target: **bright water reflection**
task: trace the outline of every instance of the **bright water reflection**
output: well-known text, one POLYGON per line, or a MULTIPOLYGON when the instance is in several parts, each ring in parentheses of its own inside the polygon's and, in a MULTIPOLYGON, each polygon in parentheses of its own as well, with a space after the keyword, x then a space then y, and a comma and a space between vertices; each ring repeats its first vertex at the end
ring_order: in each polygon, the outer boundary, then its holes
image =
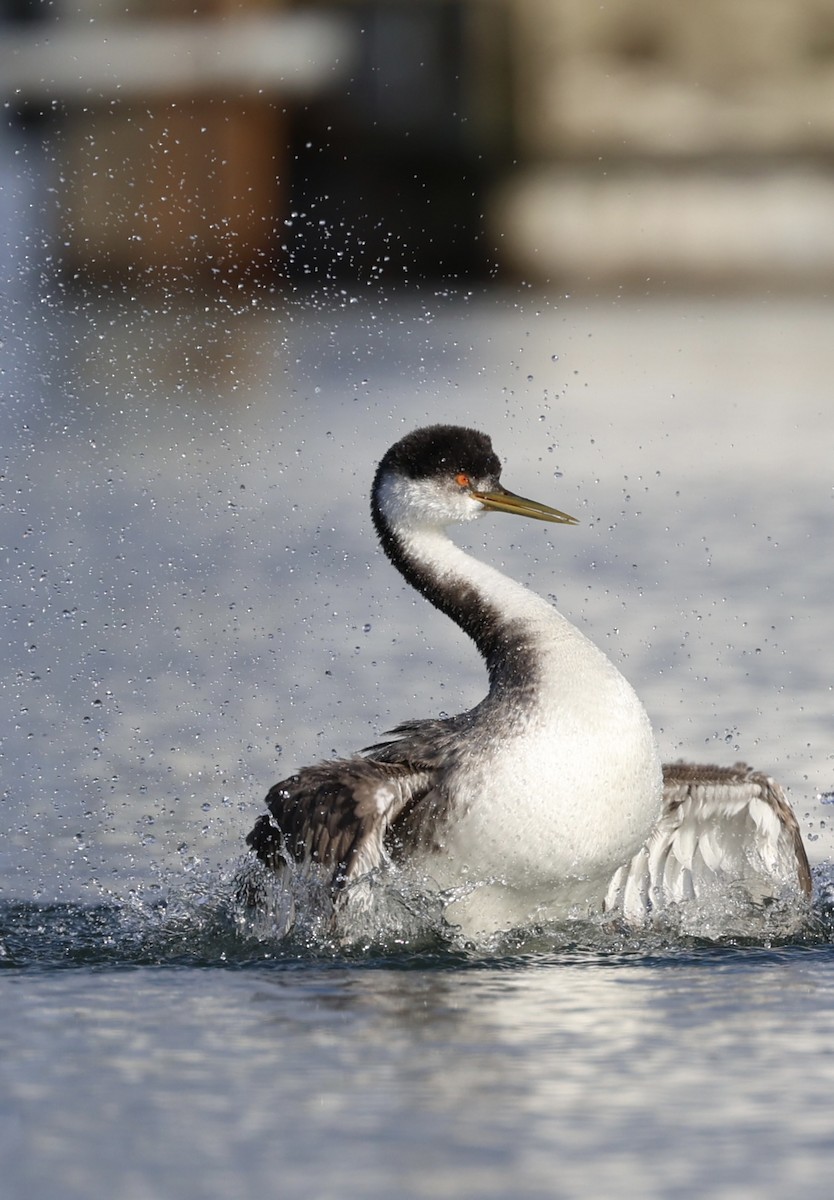
POLYGON ((741 1196, 826 1195, 832 1129, 827 1098, 834 1083, 831 955, 727 951, 642 960, 556 960, 546 955, 494 964, 302 965, 228 972, 134 970, 3 979, 4 1024, 20 1031, 3 1062, 4 1094, 16 1096, 15 1118, 2 1120, 5 1172, 14 1196, 60 1194, 68 1200, 94 1195, 212 1197, 240 1196, 408 1197, 741 1196))

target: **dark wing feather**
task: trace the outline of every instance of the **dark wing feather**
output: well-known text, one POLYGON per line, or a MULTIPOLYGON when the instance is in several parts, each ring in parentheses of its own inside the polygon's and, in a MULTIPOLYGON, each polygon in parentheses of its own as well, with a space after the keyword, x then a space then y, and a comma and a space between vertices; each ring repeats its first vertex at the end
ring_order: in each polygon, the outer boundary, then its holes
POLYGON ((811 892, 811 872, 796 818, 782 788, 771 778, 740 763, 732 767, 679 763, 664 765, 664 798, 662 815, 643 848, 615 874, 609 886, 605 904, 607 911, 621 911, 628 919, 639 922, 671 902, 703 898, 716 884, 742 888, 756 903, 782 895, 787 891, 806 896, 811 892))
POLYGON ((391 763, 357 757, 309 767, 273 786, 265 800, 270 813, 259 818, 246 841, 261 861, 278 871, 289 861, 317 864, 330 871, 330 887, 335 894, 347 880, 381 865, 388 857, 384 841, 387 830, 404 810, 418 802, 432 790, 433 774, 405 762, 391 763))
POLYGON ((402 723, 390 731, 386 740, 366 748, 364 752, 378 762, 406 763, 433 771, 439 771, 453 759, 465 733, 471 724, 471 713, 464 713, 450 718, 422 719, 402 723))

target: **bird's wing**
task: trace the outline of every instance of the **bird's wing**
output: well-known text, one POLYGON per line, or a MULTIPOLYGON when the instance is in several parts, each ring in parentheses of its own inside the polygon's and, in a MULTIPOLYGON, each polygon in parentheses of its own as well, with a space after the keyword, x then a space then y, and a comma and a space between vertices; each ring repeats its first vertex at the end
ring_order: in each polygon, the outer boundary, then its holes
POLYGON ((664 789, 662 815, 646 843, 630 862, 619 869, 611 880, 605 902, 606 911, 620 912, 630 922, 640 923, 669 904, 706 898, 717 887, 733 889, 756 904, 791 893, 796 896, 811 894, 811 875, 797 820, 782 789, 773 779, 740 763, 730 768, 676 762, 663 767, 664 789))
POLYGON ((331 892, 336 895, 348 880, 382 865, 389 857, 383 840, 392 822, 432 791, 433 772, 407 762, 391 763, 358 757, 311 766, 272 787, 265 800, 270 813, 259 818, 246 841, 263 863, 280 872, 289 862, 318 864, 328 872, 331 892))

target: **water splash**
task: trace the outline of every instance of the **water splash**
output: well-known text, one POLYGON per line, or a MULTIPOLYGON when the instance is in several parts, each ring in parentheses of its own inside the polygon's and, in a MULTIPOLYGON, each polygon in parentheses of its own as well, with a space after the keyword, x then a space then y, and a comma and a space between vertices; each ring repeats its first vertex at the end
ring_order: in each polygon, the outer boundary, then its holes
POLYGON ((348 928, 333 925, 331 910, 314 880, 296 887, 291 927, 287 926, 286 898, 271 880, 272 894, 261 892, 257 908, 248 907, 241 898, 241 863, 224 870, 171 878, 162 895, 90 904, 7 901, 0 904, 0 968, 48 970, 75 968, 126 969, 147 966, 234 968, 331 960, 408 965, 476 965, 523 959, 606 962, 731 951, 787 951, 834 945, 834 865, 824 865, 815 871, 815 898, 801 927, 786 930, 779 910, 738 913, 729 921, 707 912, 680 911, 668 914, 664 921, 639 931, 604 917, 585 918, 493 935, 473 944, 444 922, 440 902, 399 881, 376 881, 348 928))

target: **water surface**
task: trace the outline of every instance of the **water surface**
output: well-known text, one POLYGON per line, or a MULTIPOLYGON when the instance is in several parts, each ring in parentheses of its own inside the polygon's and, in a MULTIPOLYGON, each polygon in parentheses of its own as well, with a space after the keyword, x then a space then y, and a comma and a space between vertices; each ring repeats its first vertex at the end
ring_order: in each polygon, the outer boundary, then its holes
POLYGON ((8 1195, 80 1197, 372 1196, 735 1196, 828 1195, 832 1129, 828 1097, 834 1084, 832 952, 824 939, 780 947, 677 945, 627 940, 603 948, 542 936, 499 956, 443 950, 339 956, 237 941, 215 912, 208 922, 195 911, 167 933, 152 917, 105 909, 2 911, 4 936, 17 929, 16 967, 0 972, 3 1096, 0 1125, 8 1195))

